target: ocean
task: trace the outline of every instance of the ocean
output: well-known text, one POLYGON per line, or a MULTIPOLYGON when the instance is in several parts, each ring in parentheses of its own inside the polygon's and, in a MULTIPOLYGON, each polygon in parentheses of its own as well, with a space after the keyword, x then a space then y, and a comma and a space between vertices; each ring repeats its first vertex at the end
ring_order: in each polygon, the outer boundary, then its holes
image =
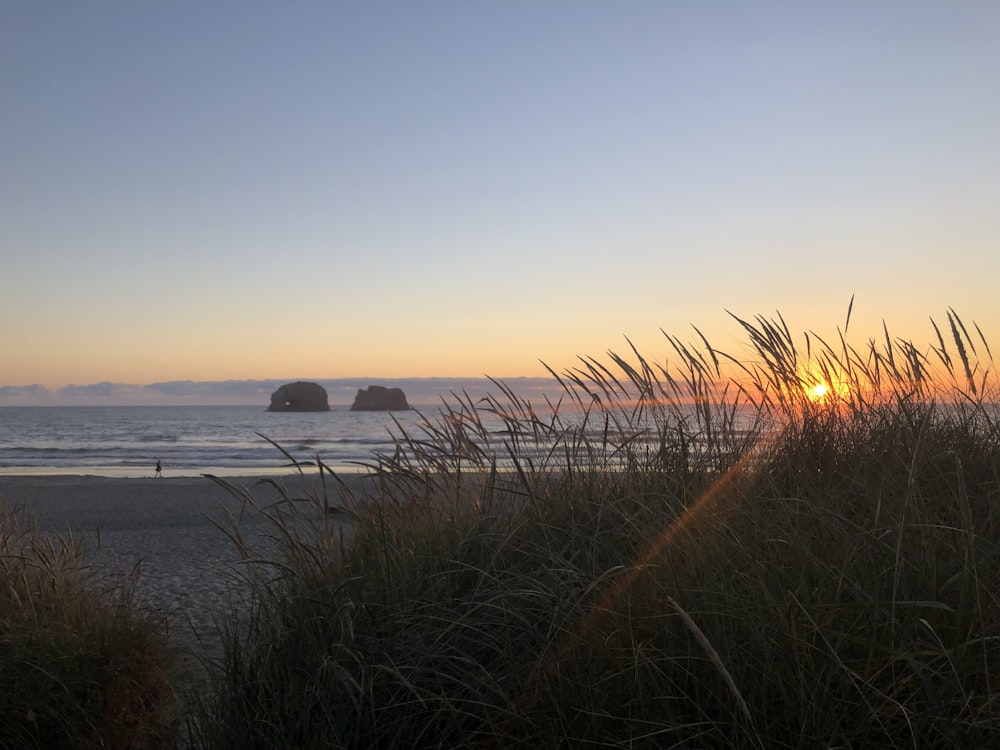
POLYGON ((54 406, 46 407, 0 407, 0 475, 66 474, 117 477, 152 477, 159 460, 165 476, 198 476, 207 473, 223 476, 255 476, 288 473, 290 461, 261 435, 275 441, 298 461, 314 460, 316 456, 336 470, 364 470, 364 464, 373 464, 376 452, 393 453, 391 430, 396 431, 393 420, 412 428, 421 418, 418 412, 351 412, 348 407, 334 407, 328 412, 302 413, 269 413, 259 406, 167 406, 73 407, 54 406))
MULTIPOLYGON (((396 446, 393 439, 402 430, 419 440, 427 436, 421 426, 427 420, 437 427, 442 423, 441 405, 416 410, 389 412, 351 412, 348 406, 333 406, 329 412, 296 413, 268 412, 260 406, 92 406, 0 407, 0 475, 81 475, 140 478, 153 476, 160 461, 164 476, 259 476, 283 474, 296 470, 283 451, 300 463, 320 461, 336 471, 365 471, 377 465, 379 454, 394 456, 396 446)), ((650 422, 636 421, 622 433, 598 417, 585 428, 590 447, 606 444, 607 460, 614 463, 619 446, 630 445, 629 450, 652 454, 659 450, 659 430, 650 422)), ((504 444, 509 426, 495 417, 480 413, 484 425, 495 437, 487 452, 495 452, 498 464, 505 467, 508 453, 504 444)), ((542 461, 554 443, 543 438, 517 440, 520 456, 542 461)), ((752 412, 739 419, 738 433, 746 433, 753 421, 752 412)), ((571 410, 561 409, 563 425, 574 421, 571 410)), ((683 418, 693 427, 693 411, 683 418)), ((697 451, 697 440, 689 447, 697 451)))

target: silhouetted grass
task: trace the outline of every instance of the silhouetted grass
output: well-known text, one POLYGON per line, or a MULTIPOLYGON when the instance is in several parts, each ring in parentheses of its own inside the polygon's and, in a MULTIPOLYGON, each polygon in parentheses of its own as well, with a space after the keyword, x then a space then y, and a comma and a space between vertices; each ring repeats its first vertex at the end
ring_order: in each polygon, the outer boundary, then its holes
MULTIPOLYGON (((224 622, 224 653, 194 711, 191 744, 203 748, 578 747, 814 748, 819 747, 979 747, 994 743, 1000 728, 1000 571, 996 530, 1000 477, 1000 440, 991 352, 978 327, 969 332, 953 310, 925 349, 881 331, 860 350, 845 343, 851 312, 831 343, 809 333, 795 338, 782 318, 737 319, 752 349, 738 358, 716 350, 696 328, 694 344, 665 333, 670 359, 652 362, 637 351, 579 360, 576 367, 556 373, 565 395, 540 407, 524 401, 498 380, 496 394, 477 402, 460 393, 412 430, 397 424, 395 451, 372 458, 372 489, 331 502, 326 484, 306 503, 290 497, 265 509, 275 545, 264 557, 244 541, 236 524, 230 532, 246 562, 252 603, 224 622)), ((332 482, 333 474, 319 461, 319 476, 332 482)))
POLYGON ((135 571, 113 585, 87 565, 82 544, 69 533, 56 539, 37 533, 30 517, 0 505, 0 749, 23 750, 162 748, 172 746, 179 718, 171 680, 174 659, 162 627, 142 613, 132 598, 135 571))
MULTIPOLYGON (((809 333, 795 338, 782 318, 737 319, 753 350, 734 358, 712 347, 696 328, 694 344, 665 333, 670 360, 650 361, 633 348, 553 374, 564 387, 561 401, 530 405, 497 380, 495 394, 477 402, 459 393, 413 430, 397 424, 395 451, 372 458, 370 488, 354 496, 320 460, 316 492, 263 506, 246 489, 228 486, 269 521, 270 541, 262 550, 247 543, 236 520, 226 529, 244 560, 251 598, 222 619, 223 653, 192 700, 187 739, 194 747, 922 747, 989 747, 1000 730, 997 503, 1000 492, 1000 439, 991 351, 982 333, 950 310, 927 348, 881 333, 860 350, 845 343, 851 313, 831 343, 809 333)), ((88 568, 76 539, 39 537, 24 516, 0 512, 0 748, 170 747, 176 719, 165 634, 135 608, 130 577, 111 589, 88 568)))

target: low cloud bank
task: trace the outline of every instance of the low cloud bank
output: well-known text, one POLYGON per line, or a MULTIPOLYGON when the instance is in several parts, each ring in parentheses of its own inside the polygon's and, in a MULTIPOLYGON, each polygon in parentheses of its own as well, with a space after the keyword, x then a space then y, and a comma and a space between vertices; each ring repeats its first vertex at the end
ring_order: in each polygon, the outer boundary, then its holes
MULTIPOLYGON (((225 405, 260 405, 263 409, 269 404, 272 391, 294 379, 204 381, 169 381, 142 385, 105 382, 86 385, 72 385, 53 390, 38 384, 19 386, 0 386, 0 406, 225 405)), ((319 383, 327 390, 331 406, 346 406, 351 404, 358 390, 373 385, 402 388, 411 406, 441 404, 442 399, 453 401, 453 394, 466 395, 475 400, 489 394, 500 396, 500 389, 489 378, 397 378, 393 379, 361 378, 321 379, 299 378, 319 383)), ((563 392, 554 378, 517 377, 499 380, 518 397, 541 403, 547 397, 557 400, 563 392)))

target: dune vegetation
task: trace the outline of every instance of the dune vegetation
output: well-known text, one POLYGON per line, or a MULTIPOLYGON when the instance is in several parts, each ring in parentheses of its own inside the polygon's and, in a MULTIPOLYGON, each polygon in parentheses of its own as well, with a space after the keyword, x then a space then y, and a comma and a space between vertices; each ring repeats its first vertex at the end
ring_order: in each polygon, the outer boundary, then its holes
MULTIPOLYGON (((751 348, 737 358, 713 347, 695 328, 694 343, 664 334, 670 356, 653 362, 633 348, 556 373, 565 394, 559 402, 528 404, 498 380, 495 395, 477 402, 460 393, 412 430, 395 425, 395 451, 371 458, 369 490, 352 493, 322 461, 298 470, 315 475, 315 490, 308 498, 285 493, 278 503, 256 503, 252 491, 217 479, 269 522, 270 544, 263 551, 244 539, 238 521, 223 527, 243 559, 248 599, 220 617, 222 650, 188 700, 179 743, 195 748, 627 748, 971 748, 989 746, 1000 733, 1000 417, 991 351, 983 334, 951 311, 924 348, 881 331, 860 349, 846 343, 851 309, 835 340, 792 334, 782 318, 737 319, 751 348)), ((130 667, 135 673, 150 653, 139 648, 130 667)), ((0 676, 13 656, 3 640, 0 676)), ((22 708, 4 705, 0 726, 22 708)))
POLYGON ((670 365, 648 361, 638 351, 580 360, 577 369, 559 374, 566 398, 538 409, 497 382, 497 396, 477 403, 459 394, 416 431, 399 428, 395 453, 373 459, 377 490, 330 508, 326 493, 258 509, 270 517, 278 550, 263 560, 230 531, 250 565, 251 609, 232 613, 224 632, 225 651, 193 712, 192 743, 204 748, 585 747, 813 748, 818 747, 982 747, 1000 732, 1000 571, 996 527, 1000 497, 1000 439, 992 358, 986 339, 951 311, 928 349, 882 333, 863 349, 806 335, 797 342, 782 319, 738 320, 753 348, 751 357, 727 357, 698 333, 694 345, 668 335, 670 365), (352 521, 346 535, 334 521, 343 514, 352 521))
POLYGON ((180 728, 180 702, 175 688, 177 659, 161 621, 150 617, 133 595, 137 569, 113 578, 90 564, 84 545, 69 532, 55 538, 38 532, 31 517, 21 511, 0 505, 0 748, 7 750, 97 750, 101 748, 160 748, 172 745, 180 728))

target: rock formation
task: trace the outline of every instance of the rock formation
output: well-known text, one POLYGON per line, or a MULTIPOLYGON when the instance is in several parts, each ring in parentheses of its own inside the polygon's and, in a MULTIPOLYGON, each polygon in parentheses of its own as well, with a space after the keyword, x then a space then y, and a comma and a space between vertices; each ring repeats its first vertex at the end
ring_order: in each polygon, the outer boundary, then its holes
POLYGON ((351 407, 350 411, 380 411, 407 410, 411 408, 408 404, 404 392, 399 388, 386 388, 382 386, 369 386, 368 388, 359 390, 351 407))
POLYGON ((283 385, 271 395, 271 403, 266 411, 281 412, 304 412, 329 411, 328 395, 325 389, 317 383, 300 381, 283 385))

